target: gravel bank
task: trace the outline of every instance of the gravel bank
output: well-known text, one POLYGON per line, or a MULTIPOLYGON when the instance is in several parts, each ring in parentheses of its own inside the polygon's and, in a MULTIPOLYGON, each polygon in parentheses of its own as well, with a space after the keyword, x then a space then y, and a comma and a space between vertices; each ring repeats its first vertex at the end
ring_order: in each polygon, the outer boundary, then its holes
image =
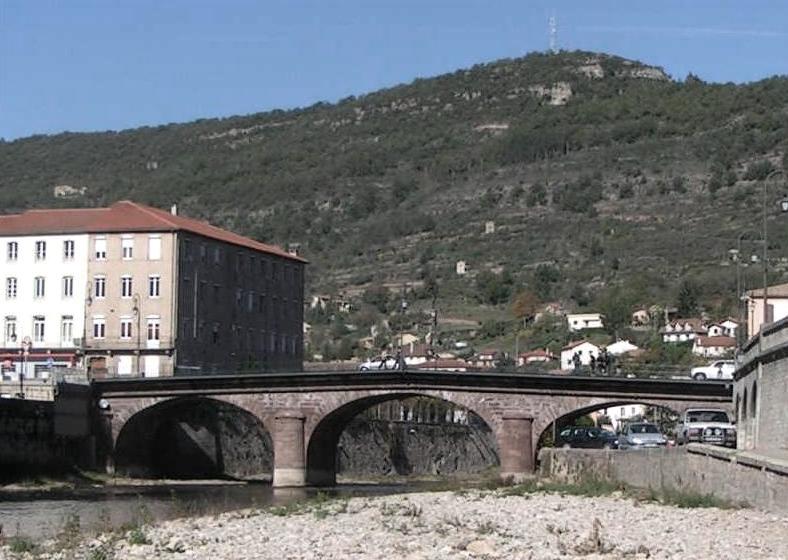
MULTIPOLYGON (((788 559, 788 518, 752 510, 725 510, 714 508, 682 509, 615 496, 594 498, 542 493, 511 497, 493 491, 472 491, 465 493, 439 492, 321 502, 295 508, 241 511, 214 516, 169 521, 142 531, 149 544, 132 544, 128 541, 140 541, 140 533, 112 541, 108 535, 87 541, 69 553, 42 554, 40 558, 80 558, 144 560, 163 558, 175 560, 188 559, 386 559, 427 560, 449 558, 553 559, 570 558, 605 559, 788 559)), ((0 558, 13 558, 8 548, 0 549, 0 558)))

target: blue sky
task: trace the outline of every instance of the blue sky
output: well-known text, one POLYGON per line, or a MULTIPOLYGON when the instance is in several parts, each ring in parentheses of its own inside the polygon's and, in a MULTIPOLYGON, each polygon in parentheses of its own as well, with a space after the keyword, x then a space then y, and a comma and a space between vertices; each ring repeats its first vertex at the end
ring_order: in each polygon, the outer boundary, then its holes
POLYGON ((0 0, 0 138, 13 139, 41 132, 112 130, 310 105, 321 100, 330 101, 488 61, 547 49, 547 18, 553 12, 558 20, 558 44, 560 48, 603 51, 662 66, 674 77, 683 78, 690 71, 711 82, 746 82, 788 72, 788 0, 661 0, 657 1, 591 0, 288 0, 117 0, 0 0))

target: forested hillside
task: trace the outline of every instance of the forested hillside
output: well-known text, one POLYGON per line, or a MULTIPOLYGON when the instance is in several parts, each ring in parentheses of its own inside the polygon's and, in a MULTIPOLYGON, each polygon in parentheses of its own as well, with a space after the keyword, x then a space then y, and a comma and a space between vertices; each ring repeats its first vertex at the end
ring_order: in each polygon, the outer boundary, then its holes
MULTIPOLYGON (((384 283, 409 283, 425 301, 437 290, 443 308, 461 315, 473 306, 505 306, 524 288, 542 301, 562 299, 569 308, 582 308, 623 293, 632 305, 672 302, 682 279, 690 279, 702 305, 719 313, 731 308, 736 278, 728 257, 742 231, 760 227, 760 181, 774 169, 788 165, 788 78, 783 76, 745 85, 703 83, 691 75, 677 82, 659 69, 608 55, 581 51, 497 61, 330 104, 319 103, 307 108, 114 132, 41 136, 0 143, 0 210, 10 212, 33 207, 105 205, 122 198, 167 207, 176 202, 182 212, 275 244, 300 243, 302 255, 310 260, 310 291, 328 293, 350 288, 360 291, 384 283), (86 189, 84 195, 55 199, 52 189, 59 184, 86 189), (460 278, 454 273, 456 260, 467 261, 470 274, 460 278), (494 221, 495 232, 484 234, 485 221, 494 221)), ((770 250, 777 266, 785 254, 788 222, 773 218, 770 250)))

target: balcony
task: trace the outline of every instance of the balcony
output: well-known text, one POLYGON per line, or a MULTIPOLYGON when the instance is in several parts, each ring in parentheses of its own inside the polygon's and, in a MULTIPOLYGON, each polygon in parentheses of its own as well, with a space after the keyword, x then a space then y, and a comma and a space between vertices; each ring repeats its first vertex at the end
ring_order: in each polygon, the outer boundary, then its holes
POLYGON ((174 347, 174 338, 170 337, 163 337, 157 340, 151 340, 131 338, 118 338, 108 337, 103 339, 87 338, 81 348, 85 350, 114 351, 135 351, 139 350, 144 353, 147 350, 168 349, 174 347))

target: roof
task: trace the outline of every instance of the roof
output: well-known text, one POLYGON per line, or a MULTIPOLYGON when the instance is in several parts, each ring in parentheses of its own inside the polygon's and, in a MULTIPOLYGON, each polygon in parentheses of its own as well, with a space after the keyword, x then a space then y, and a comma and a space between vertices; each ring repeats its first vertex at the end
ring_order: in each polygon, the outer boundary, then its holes
POLYGON ((543 349, 538 349, 530 351, 524 352, 518 356, 522 358, 535 357, 541 357, 554 358, 553 354, 543 349))
MULTIPOLYGON (((767 287, 767 297, 781 297, 788 298, 788 283, 784 283, 767 287)), ((763 288, 747 291, 747 295, 751 297, 759 298, 763 298, 763 288)))
POLYGON ((262 243, 198 220, 176 215, 163 210, 129 201, 119 201, 109 207, 103 208, 59 209, 33 209, 20 214, 0 216, 0 235, 27 235, 89 233, 152 232, 172 232, 183 231, 238 246, 275 255, 295 261, 306 263, 306 260, 291 254, 279 247, 262 243))
POLYGON ((587 340, 579 340, 581 341, 577 341, 571 342, 562 348, 562 352, 565 351, 570 350, 583 344, 587 343, 597 348, 599 348, 598 346, 594 344, 587 340))
POLYGON ((700 336, 696 338, 696 345, 704 347, 735 347, 736 343, 735 338, 726 336, 714 336, 710 337, 706 336, 700 336))

